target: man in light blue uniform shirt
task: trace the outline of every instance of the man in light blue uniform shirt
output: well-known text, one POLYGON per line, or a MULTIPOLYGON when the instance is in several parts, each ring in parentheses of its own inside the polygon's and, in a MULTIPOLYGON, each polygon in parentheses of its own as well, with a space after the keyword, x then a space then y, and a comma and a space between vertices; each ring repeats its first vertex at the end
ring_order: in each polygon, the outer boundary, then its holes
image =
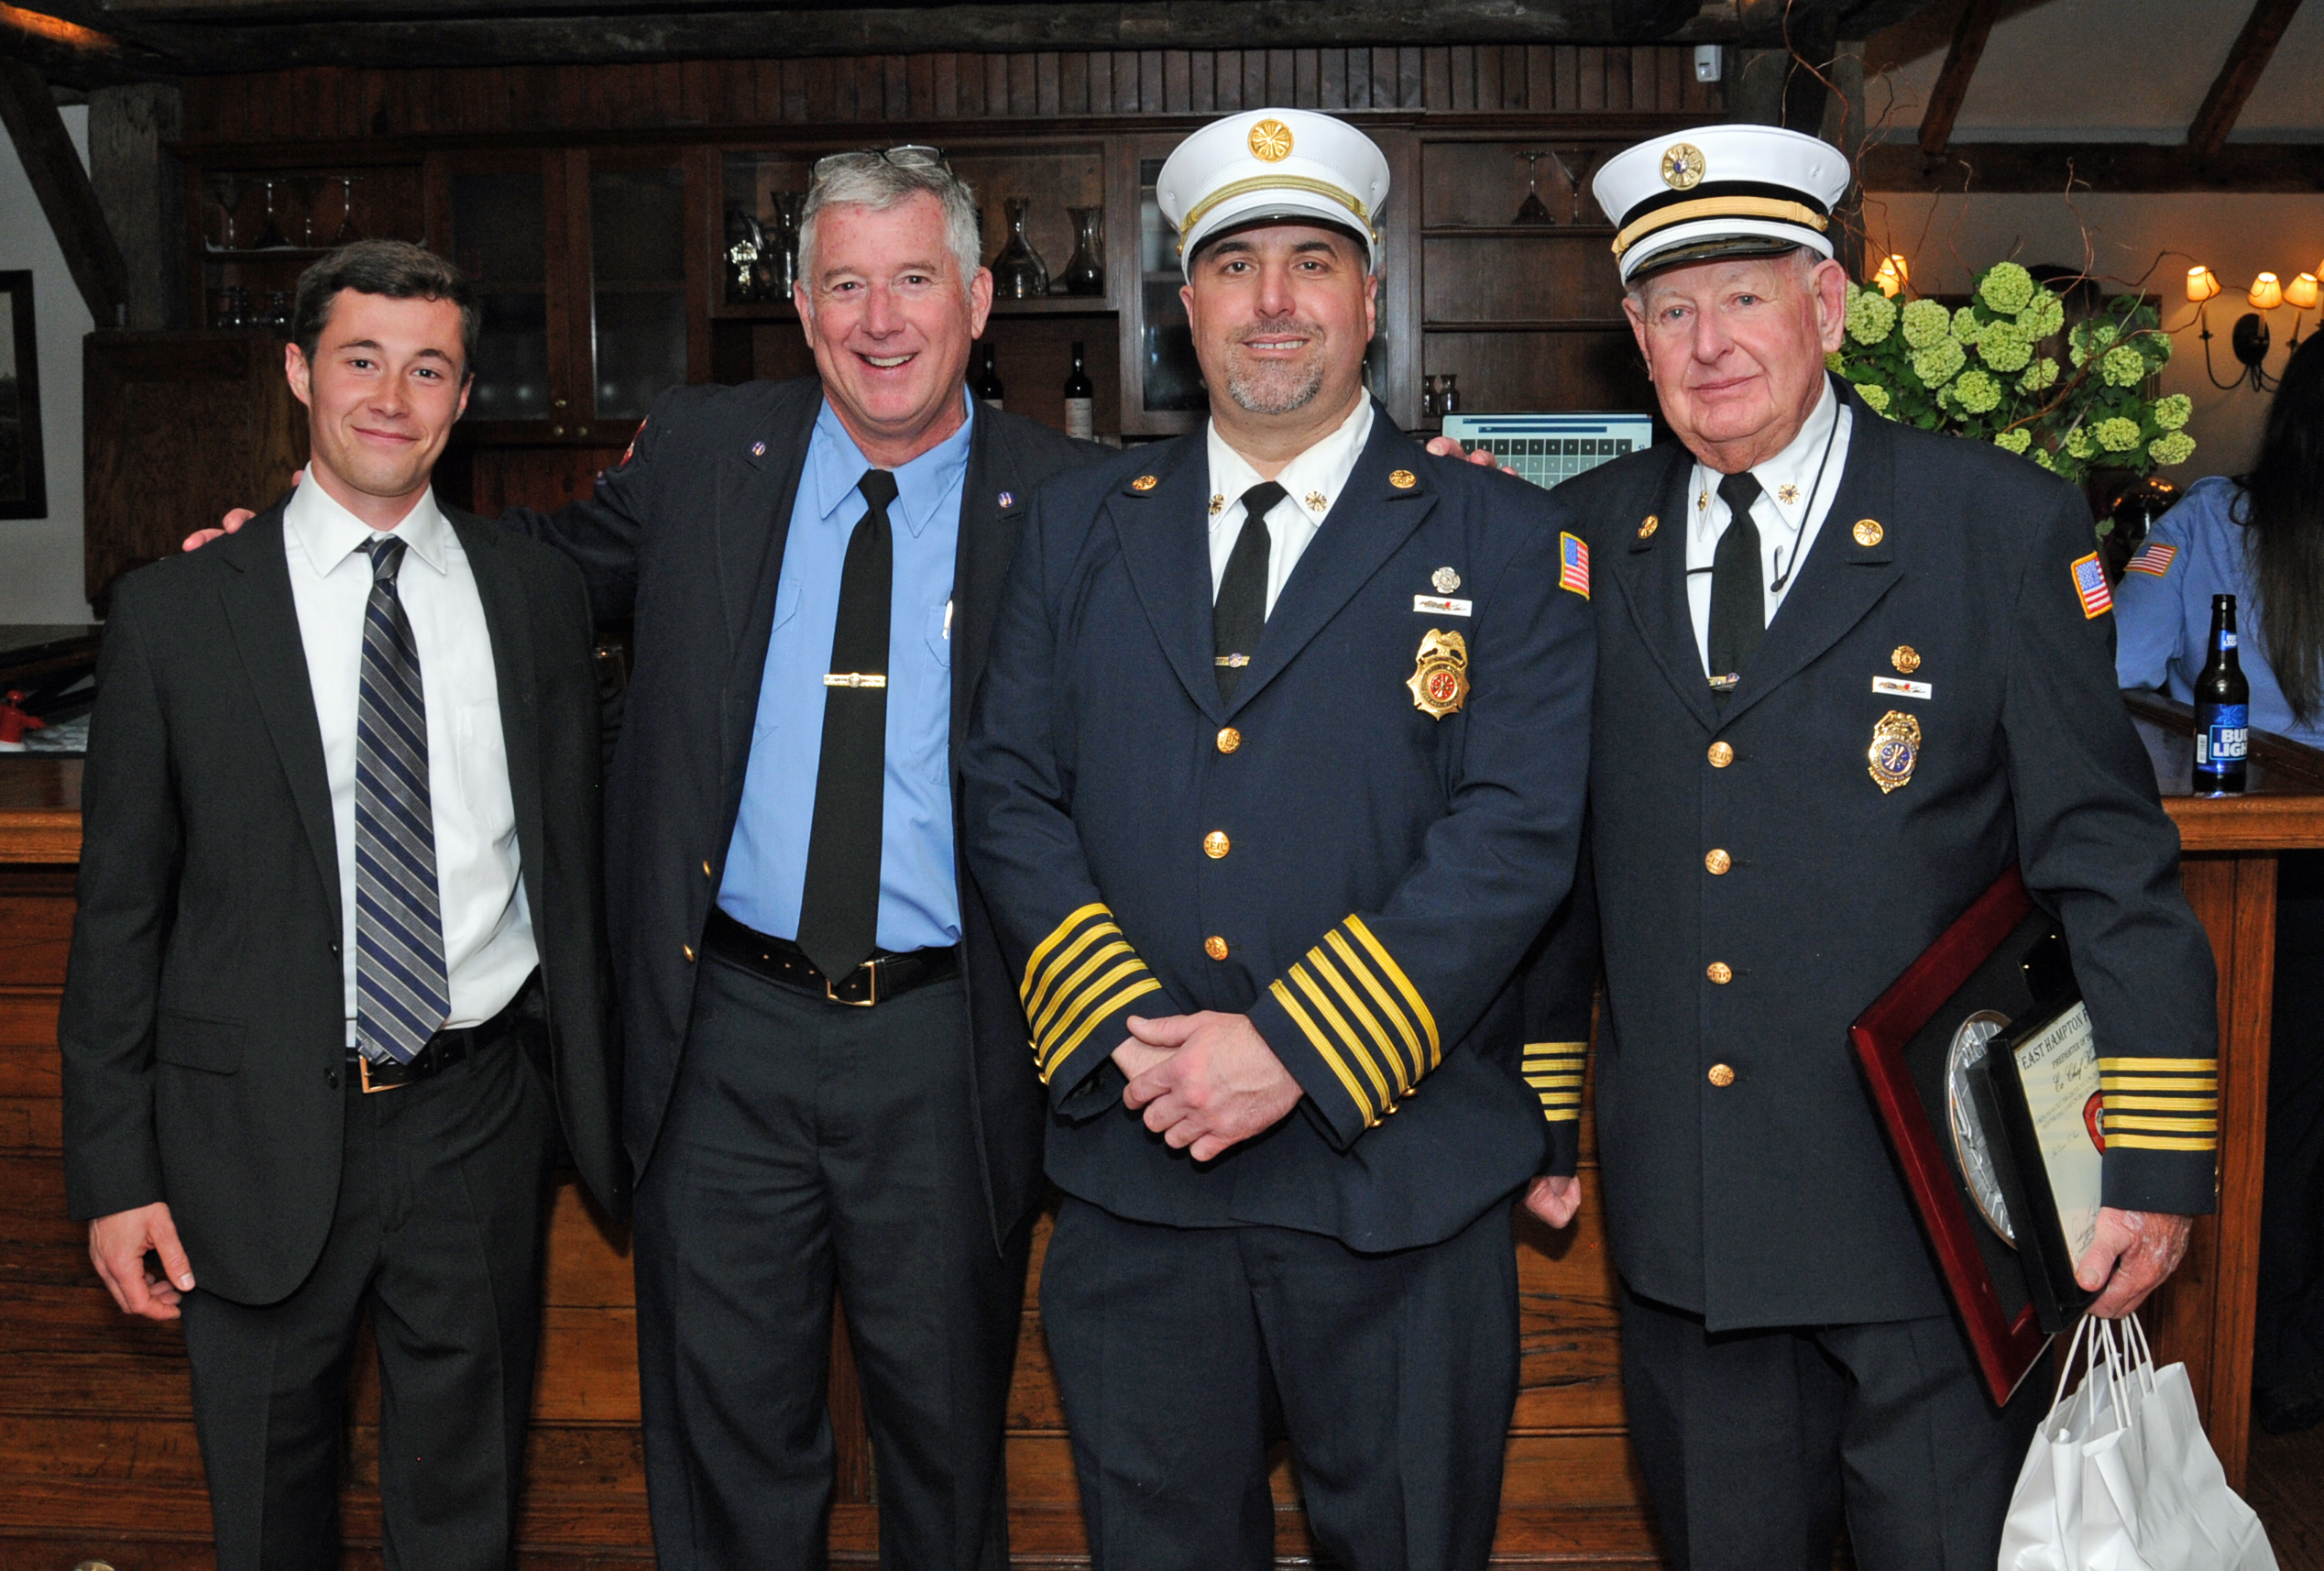
MULTIPOLYGON (((826 401, 814 426, 791 518, 740 808, 731 838, 718 904, 731 918, 762 933, 796 939, 809 851, 828 689, 821 682, 836 632, 843 562, 851 534, 868 509, 858 484, 872 466, 826 401)), ((947 755, 949 737, 951 598, 971 424, 965 413, 957 432, 892 472, 898 494, 887 510, 892 527, 893 577, 886 681, 885 755, 877 935, 879 949, 895 952, 955 946, 961 937, 947 755)))

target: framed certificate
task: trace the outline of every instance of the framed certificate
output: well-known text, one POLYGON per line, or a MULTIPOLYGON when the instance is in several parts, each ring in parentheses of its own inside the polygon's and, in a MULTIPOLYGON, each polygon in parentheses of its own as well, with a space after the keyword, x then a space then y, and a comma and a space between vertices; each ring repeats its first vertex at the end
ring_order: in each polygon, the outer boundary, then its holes
POLYGON ((2074 1283, 2073 1264, 2095 1226, 2102 1148, 2096 1137, 2097 1048, 2057 924, 2034 903, 2014 866, 1969 907, 1849 1028, 1853 1045, 1990 1394, 2003 1403, 2039 1358, 2051 1335, 2068 1327, 2088 1300, 2074 1283))

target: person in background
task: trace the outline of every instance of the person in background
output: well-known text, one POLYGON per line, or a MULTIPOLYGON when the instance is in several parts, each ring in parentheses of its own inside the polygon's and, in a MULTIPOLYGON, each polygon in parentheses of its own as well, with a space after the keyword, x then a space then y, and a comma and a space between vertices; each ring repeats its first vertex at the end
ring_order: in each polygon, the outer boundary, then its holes
MULTIPOLYGON (((2201 478, 2155 524, 2118 587, 2117 678, 2125 689, 2160 689, 2184 703, 2206 661, 2212 598, 2222 593, 2237 597, 2240 665, 2249 684, 2251 725, 2324 748, 2324 335, 2317 335, 2292 354, 2267 418, 2257 460, 2246 475, 2201 478)), ((2295 852, 2283 857, 2279 872, 2275 1004, 2253 1380, 2254 1417, 2270 1433, 2287 1433, 2324 1423, 2324 853, 2295 852)))

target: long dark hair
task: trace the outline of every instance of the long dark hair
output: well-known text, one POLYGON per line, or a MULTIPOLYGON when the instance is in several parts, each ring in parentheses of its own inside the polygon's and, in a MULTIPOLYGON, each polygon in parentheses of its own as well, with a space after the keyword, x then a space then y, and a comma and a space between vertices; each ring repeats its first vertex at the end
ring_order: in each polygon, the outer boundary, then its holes
POLYGON ((2324 331, 2307 338, 2287 362, 2269 412, 2257 462, 2241 479, 2235 519, 2250 531, 2246 538, 2259 604, 2260 636, 2267 659, 2297 719, 2311 726, 2324 705, 2324 331))

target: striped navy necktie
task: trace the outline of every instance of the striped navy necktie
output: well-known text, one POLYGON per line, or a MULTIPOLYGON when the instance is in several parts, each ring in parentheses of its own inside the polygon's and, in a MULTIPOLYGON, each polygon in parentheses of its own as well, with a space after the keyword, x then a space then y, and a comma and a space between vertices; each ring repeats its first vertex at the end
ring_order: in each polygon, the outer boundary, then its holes
POLYGON ((410 1062, 444 1022, 450 1011, 433 831, 425 706, 416 646, 397 585, 408 543, 393 536, 377 537, 363 548, 371 559, 373 580, 366 612, 358 714, 356 808, 357 1040, 360 1051, 375 1061, 410 1062))

